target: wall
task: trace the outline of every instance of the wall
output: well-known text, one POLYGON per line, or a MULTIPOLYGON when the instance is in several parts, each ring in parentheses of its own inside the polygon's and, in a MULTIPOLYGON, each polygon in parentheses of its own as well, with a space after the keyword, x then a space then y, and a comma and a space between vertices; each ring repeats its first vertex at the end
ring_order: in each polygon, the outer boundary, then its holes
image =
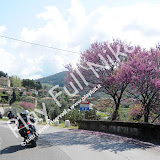
POLYGON ((158 142, 160 142, 160 125, 151 124, 145 123, 138 123, 120 122, 112 122, 102 121, 80 120, 82 121, 78 121, 78 125, 79 129, 89 130, 93 131, 97 131, 109 133, 112 133, 126 136, 140 139, 158 142))

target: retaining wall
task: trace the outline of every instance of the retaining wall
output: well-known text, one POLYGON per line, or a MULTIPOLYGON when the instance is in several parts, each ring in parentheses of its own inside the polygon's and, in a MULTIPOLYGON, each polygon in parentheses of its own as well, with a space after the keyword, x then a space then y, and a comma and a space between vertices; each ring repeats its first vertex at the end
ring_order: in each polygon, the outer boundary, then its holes
POLYGON ((102 121, 84 120, 80 120, 82 121, 78 121, 78 125, 79 129, 89 130, 94 131, 98 131, 102 132, 111 133, 117 134, 130 137, 136 138, 144 140, 149 140, 157 142, 160 142, 160 125, 145 123, 139 123, 121 122, 112 122, 102 121))

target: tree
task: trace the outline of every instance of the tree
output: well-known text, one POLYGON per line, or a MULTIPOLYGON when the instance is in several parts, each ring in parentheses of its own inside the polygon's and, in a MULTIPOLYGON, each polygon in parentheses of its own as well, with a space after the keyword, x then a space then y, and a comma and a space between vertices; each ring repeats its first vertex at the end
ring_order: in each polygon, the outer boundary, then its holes
POLYGON ((21 79, 17 76, 12 76, 10 79, 11 83, 11 87, 21 87, 22 85, 21 79))
POLYGON ((28 89, 32 89, 35 88, 35 85, 33 80, 27 79, 23 79, 22 82, 22 86, 28 88, 28 89))
POLYGON ((144 114, 144 110, 142 105, 140 104, 136 104, 130 109, 129 114, 132 118, 134 120, 139 121, 142 117, 144 114))
POLYGON ((42 83, 41 85, 40 81, 36 81, 38 82, 35 82, 35 86, 36 90, 41 89, 42 89, 42 83))
POLYGON ((35 107, 34 104, 23 101, 23 103, 22 101, 19 105, 25 109, 29 109, 34 110, 35 107))
POLYGON ((6 74, 2 71, 0 71, 0 77, 6 77, 6 74))
MULTIPOLYGON (((105 90, 105 93, 109 95, 113 98, 115 105, 115 111, 112 117, 112 120, 116 120, 117 118, 121 100, 125 90, 129 83, 131 74, 129 69, 128 68, 124 66, 125 67, 122 66, 124 62, 125 62, 127 58, 126 56, 131 54, 131 52, 127 50, 128 48, 132 49, 134 48, 134 52, 140 51, 140 47, 134 47, 128 45, 119 40, 113 40, 113 42, 109 43, 110 42, 96 43, 92 44, 91 47, 82 53, 81 54, 80 62, 76 65, 78 69, 85 78, 89 85, 86 87, 90 88, 88 87, 94 88, 92 87, 98 84, 101 84, 105 90), (125 72, 125 74, 122 73, 125 72)), ((72 78, 70 75, 72 72, 80 82, 84 82, 79 77, 76 70, 71 65, 67 65, 66 67, 69 71, 67 76, 66 79, 67 82, 72 82, 76 85, 72 78)), ((84 88, 84 84, 82 87, 84 88)))
POLYGON ((23 79, 22 82, 22 86, 26 87, 28 89, 37 89, 37 90, 42 88, 42 86, 40 82, 40 81, 35 82, 34 80, 27 79, 23 79))
POLYGON ((10 105, 14 103, 15 101, 16 103, 16 94, 14 89, 13 92, 12 97, 10 101, 10 105))
POLYGON ((159 97, 160 89, 160 71, 156 65, 155 60, 155 56, 157 56, 156 60, 157 59, 159 58, 159 54, 156 53, 152 51, 150 52, 144 50, 144 51, 135 54, 134 57, 127 62, 128 68, 131 70, 132 74, 131 87, 129 92, 129 90, 127 91, 133 95, 133 96, 137 98, 137 99, 141 104, 144 110, 144 122, 148 122, 149 120, 149 116, 152 110, 155 110, 155 108, 159 107, 160 101, 160 95, 159 97))

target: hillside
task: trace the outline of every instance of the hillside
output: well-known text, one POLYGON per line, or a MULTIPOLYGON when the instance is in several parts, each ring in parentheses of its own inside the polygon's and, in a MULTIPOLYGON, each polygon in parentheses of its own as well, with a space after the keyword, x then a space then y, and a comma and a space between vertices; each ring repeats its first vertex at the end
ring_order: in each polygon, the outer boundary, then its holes
POLYGON ((67 71, 62 71, 64 72, 60 72, 56 74, 42 78, 36 80, 39 81, 42 83, 53 85, 58 85, 62 87, 63 85, 64 87, 64 78, 66 74, 67 71))

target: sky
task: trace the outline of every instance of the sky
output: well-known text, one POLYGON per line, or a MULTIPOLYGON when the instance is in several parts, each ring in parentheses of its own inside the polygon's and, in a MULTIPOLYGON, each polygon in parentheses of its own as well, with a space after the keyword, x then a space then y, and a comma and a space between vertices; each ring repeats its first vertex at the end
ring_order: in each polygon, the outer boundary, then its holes
POLYGON ((89 48, 90 44, 95 42, 110 41, 114 38, 118 38, 134 45, 140 45, 146 48, 154 47, 160 40, 160 0, 91 0, 26 0, 0 0, 0 35, 40 44, 75 52, 65 52, 10 40, 0 37, 0 71, 6 72, 11 76, 16 75, 22 78, 36 79, 54 74, 65 70, 65 65, 69 63, 76 64, 79 57, 79 53, 84 51, 85 49, 89 48))

